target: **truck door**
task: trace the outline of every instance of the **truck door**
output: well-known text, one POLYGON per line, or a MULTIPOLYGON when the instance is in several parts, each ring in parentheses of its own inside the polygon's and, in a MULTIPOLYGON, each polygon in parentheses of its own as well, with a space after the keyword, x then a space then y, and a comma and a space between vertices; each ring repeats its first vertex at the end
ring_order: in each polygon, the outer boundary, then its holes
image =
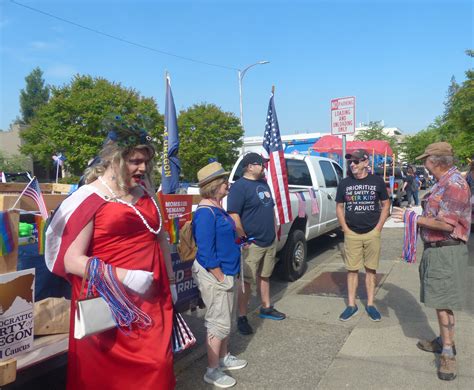
POLYGON ((338 224, 336 214, 336 201, 335 203, 338 181, 336 172, 331 162, 327 160, 320 160, 319 163, 324 179, 324 188, 321 188, 323 205, 323 216, 326 223, 326 231, 336 228, 338 224))

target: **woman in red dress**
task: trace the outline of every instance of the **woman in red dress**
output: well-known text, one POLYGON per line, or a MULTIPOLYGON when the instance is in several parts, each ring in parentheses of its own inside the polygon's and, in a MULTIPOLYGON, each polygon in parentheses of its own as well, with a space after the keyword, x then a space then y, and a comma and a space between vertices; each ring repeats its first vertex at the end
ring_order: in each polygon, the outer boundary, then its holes
POLYGON ((161 228, 161 219, 156 201, 144 184, 149 182, 154 150, 146 141, 142 132, 134 138, 141 139, 141 145, 132 145, 133 137, 113 132, 100 155, 100 162, 85 172, 85 184, 64 201, 54 215, 46 233, 46 261, 51 271, 69 279, 72 285, 71 326, 69 341, 67 388, 71 390, 108 389, 126 389, 130 388, 166 390, 175 388, 171 342, 173 315, 172 301, 176 296, 172 266, 167 240, 161 228), (74 338, 74 315, 87 262, 90 257, 96 257, 105 263, 115 266, 117 276, 134 304, 152 319, 152 325, 144 330, 134 325, 130 334, 126 334, 117 328, 78 340, 74 338))

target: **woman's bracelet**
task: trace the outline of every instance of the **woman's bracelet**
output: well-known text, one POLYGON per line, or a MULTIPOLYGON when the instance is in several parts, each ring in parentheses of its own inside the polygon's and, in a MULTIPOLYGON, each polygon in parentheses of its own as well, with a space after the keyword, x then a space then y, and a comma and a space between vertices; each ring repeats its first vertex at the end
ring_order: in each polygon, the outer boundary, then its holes
POLYGON ((172 277, 168 277, 169 283, 171 284, 175 284, 176 282, 176 280, 174 276, 172 277))

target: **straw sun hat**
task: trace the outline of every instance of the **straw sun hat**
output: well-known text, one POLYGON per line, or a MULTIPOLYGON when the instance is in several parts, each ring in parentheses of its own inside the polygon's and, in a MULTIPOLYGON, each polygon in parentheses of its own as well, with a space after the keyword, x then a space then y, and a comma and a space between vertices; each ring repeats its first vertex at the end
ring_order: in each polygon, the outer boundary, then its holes
POLYGON ((228 175, 230 173, 225 170, 219 162, 212 162, 199 170, 197 174, 198 182, 198 186, 201 187, 217 179, 228 175))

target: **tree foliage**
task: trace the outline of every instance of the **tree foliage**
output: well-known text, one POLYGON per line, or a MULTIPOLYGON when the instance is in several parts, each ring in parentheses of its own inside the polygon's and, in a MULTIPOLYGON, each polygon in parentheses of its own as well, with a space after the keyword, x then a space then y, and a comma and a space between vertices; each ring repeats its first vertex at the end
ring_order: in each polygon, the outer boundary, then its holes
POLYGON ((381 140, 386 141, 389 143, 392 150, 397 156, 399 151, 397 137, 388 135, 383 131, 383 127, 380 121, 372 121, 368 123, 367 129, 361 130, 358 132, 355 138, 356 140, 360 141, 381 140))
POLYGON ((197 104, 179 113, 178 122, 180 141, 179 155, 181 163, 184 179, 190 182, 197 182, 197 171, 208 163, 210 158, 214 158, 218 160, 226 170, 230 170, 235 162, 239 154, 238 149, 242 144, 243 131, 238 118, 232 113, 222 111, 219 107, 213 104, 201 103, 203 104, 197 104))
POLYGON ((52 155, 61 151, 67 158, 65 164, 69 172, 76 175, 80 175, 86 167, 89 160, 98 154, 105 138, 106 134, 101 125, 104 119, 112 113, 120 114, 124 119, 133 119, 138 113, 149 119, 149 133, 157 139, 157 151, 160 147, 163 131, 163 117, 159 114, 154 99, 143 97, 136 91, 108 81, 102 78, 95 78, 85 75, 76 75, 69 84, 59 87, 51 87, 52 96, 49 102, 39 109, 30 127, 20 134, 26 143, 21 147, 22 153, 29 155, 40 162, 47 168, 53 164, 52 155))
POLYGON ((0 149, 0 171, 7 172, 15 173, 29 170, 30 164, 27 157, 19 154, 15 154, 11 155, 3 152, 0 149))
MULTIPOLYGON (((407 136, 405 144, 404 151, 409 162, 414 162, 415 157, 422 154, 427 145, 431 143, 443 141, 448 142, 452 145, 456 157, 463 163, 474 155, 474 71, 470 69, 466 71, 466 80, 459 86, 453 77, 447 93, 447 98, 445 102, 445 107, 444 114, 436 118, 434 122, 426 129, 413 136, 407 136)), ((467 49, 466 54, 471 57, 474 57, 474 51, 467 49)))
POLYGON ((25 78, 26 84, 25 89, 20 90, 20 108, 22 116, 21 121, 25 124, 30 124, 40 107, 48 102, 50 94, 50 90, 48 86, 45 86, 45 82, 43 78, 43 73, 39 67, 37 67, 25 78))

